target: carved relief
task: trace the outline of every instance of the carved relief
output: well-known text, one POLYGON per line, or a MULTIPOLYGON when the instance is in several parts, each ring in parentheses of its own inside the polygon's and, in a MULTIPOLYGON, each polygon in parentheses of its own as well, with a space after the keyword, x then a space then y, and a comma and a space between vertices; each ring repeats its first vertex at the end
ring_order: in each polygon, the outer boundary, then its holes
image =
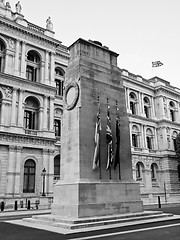
POLYGON ((12 88, 8 87, 2 87, 3 90, 5 94, 6 98, 12 98, 12 88))
POLYGON ((10 50, 11 49, 15 49, 15 42, 13 40, 9 38, 8 41, 10 50))
POLYGON ((54 116, 59 117, 61 117, 63 112, 62 113, 62 109, 58 108, 57 107, 54 111, 54 116))

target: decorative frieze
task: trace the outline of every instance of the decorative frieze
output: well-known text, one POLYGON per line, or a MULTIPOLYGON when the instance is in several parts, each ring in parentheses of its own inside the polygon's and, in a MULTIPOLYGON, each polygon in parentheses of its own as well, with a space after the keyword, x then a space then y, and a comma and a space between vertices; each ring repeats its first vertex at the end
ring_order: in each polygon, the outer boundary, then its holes
POLYGON ((10 142, 16 143, 20 143, 24 145, 45 146, 50 146, 54 147, 54 145, 56 141, 56 139, 47 139, 47 138, 45 139, 36 137, 24 136, 15 134, 12 136, 11 134, 5 133, 0 133, 0 142, 7 142, 12 143, 10 142))

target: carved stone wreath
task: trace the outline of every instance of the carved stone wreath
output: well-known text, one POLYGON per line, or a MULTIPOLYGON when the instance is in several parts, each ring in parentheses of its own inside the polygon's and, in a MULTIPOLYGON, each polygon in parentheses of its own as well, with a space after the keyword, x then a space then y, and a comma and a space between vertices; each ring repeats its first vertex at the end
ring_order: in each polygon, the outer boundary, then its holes
POLYGON ((72 109, 76 106, 79 96, 79 87, 77 83, 75 82, 71 82, 73 83, 70 83, 66 86, 65 91, 65 105, 67 110, 71 110, 72 109))

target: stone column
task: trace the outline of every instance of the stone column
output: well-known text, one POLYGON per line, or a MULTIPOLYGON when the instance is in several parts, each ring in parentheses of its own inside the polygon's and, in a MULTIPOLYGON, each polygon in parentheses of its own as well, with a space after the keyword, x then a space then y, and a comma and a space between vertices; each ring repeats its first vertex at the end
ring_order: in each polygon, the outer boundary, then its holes
POLYGON ((1 106, 1 125, 4 125, 5 121, 5 114, 4 116, 5 110, 5 103, 2 99, 1 106), (3 114, 2 115, 2 113, 3 113, 3 114))
POLYGON ((23 127, 23 112, 24 114, 23 107, 23 101, 22 103, 23 99, 23 94, 24 90, 20 89, 19 90, 19 97, 18 112, 18 125, 19 127, 23 127))
POLYGON ((21 170, 21 166, 20 168, 21 164, 21 157, 22 147, 20 146, 18 146, 16 152, 17 150, 16 155, 16 163, 15 170, 16 168, 15 173, 15 188, 14 193, 17 195, 21 194, 20 193, 20 182, 21 170))
POLYGON ((12 98, 12 102, 11 115, 11 125, 14 126, 16 125, 16 103, 17 93, 17 89, 15 88, 13 88, 12 98))
POLYGON ((54 150, 50 149, 49 150, 49 169, 47 183, 47 191, 49 194, 53 194, 53 186, 54 170, 54 150))
POLYGON ((142 123, 140 126, 141 130, 140 128, 141 134, 141 146, 139 146, 143 149, 145 147, 144 138, 144 129, 142 123))
POLYGON ((55 86, 55 80, 54 82, 55 78, 54 80, 55 76, 54 78, 55 72, 55 53, 53 52, 51 52, 51 64, 50 77, 51 85, 54 86, 55 86))
POLYGON ((151 101, 151 108, 152 112, 150 113, 152 113, 151 118, 152 116, 152 119, 156 118, 155 109, 154 102, 154 98, 152 96, 151 101))
POLYGON ((16 42, 16 46, 15 59, 14 74, 17 76, 19 76, 19 50, 20 42, 17 38, 16 42))
POLYGON ((49 53, 50 52, 46 51, 45 60, 45 84, 48 84, 49 82, 49 53))
POLYGON ((5 73, 9 73, 8 65, 9 63, 9 52, 10 51, 6 50, 5 61, 4 71, 5 73))
POLYGON ((38 124, 39 126, 39 130, 42 131, 43 127, 43 109, 41 106, 39 109, 39 124, 38 124))
POLYGON ((49 115, 50 119, 49 130, 52 131, 54 130, 54 100, 55 98, 51 96, 50 99, 50 106, 49 115))
POLYGON ((47 130, 47 102, 48 98, 47 100, 48 96, 44 96, 44 106, 43 119, 43 130, 47 130))
POLYGON ((142 93, 138 92, 139 104, 139 114, 141 117, 142 113, 142 103, 141 94, 142 93))
POLYGON ((15 170, 15 146, 11 145, 9 147, 8 167, 7 176, 7 193, 5 194, 10 195, 14 194, 14 188, 15 180, 14 182, 15 170))
POLYGON ((155 127, 154 128, 154 149, 157 150, 158 150, 158 144, 157 135, 157 131, 155 127))
POLYGON ((160 118, 165 118, 164 105, 163 98, 161 95, 159 98, 159 103, 160 109, 159 110, 160 118))
POLYGON ((26 63, 26 59, 25 52, 26 44, 23 40, 22 44, 21 59, 21 77, 25 78, 26 71, 25 67, 26 63))
POLYGON ((128 112, 127 110, 128 114, 130 111, 130 107, 129 94, 129 88, 125 88, 128 90, 126 90, 127 98, 127 106, 128 112))
POLYGON ((40 77, 40 83, 44 83, 45 76, 44 78, 45 74, 45 62, 43 61, 41 61, 41 66, 40 70, 41 68, 40 77))
MULTIPOLYGON (((43 165, 41 171, 42 173, 42 171, 45 167, 46 172, 45 181, 45 195, 47 192, 47 182, 49 170, 48 156, 49 152, 48 154, 48 149, 43 149, 43 165)), ((41 176, 41 183, 42 181, 40 193, 41 192, 43 191, 43 180, 41 176)))

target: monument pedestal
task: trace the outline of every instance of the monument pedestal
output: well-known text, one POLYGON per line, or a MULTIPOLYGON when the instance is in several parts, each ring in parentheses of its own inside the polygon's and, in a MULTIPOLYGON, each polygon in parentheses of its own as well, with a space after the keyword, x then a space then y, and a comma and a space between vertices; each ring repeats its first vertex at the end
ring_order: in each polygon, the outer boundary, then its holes
POLYGON ((132 182, 83 182, 72 183, 64 182, 61 181, 56 184, 54 194, 54 202, 52 206, 52 215, 58 215, 62 217, 71 218, 69 217, 78 218, 101 216, 118 214, 122 214, 131 212, 133 213, 142 211, 142 202, 140 199, 139 184, 132 182))

